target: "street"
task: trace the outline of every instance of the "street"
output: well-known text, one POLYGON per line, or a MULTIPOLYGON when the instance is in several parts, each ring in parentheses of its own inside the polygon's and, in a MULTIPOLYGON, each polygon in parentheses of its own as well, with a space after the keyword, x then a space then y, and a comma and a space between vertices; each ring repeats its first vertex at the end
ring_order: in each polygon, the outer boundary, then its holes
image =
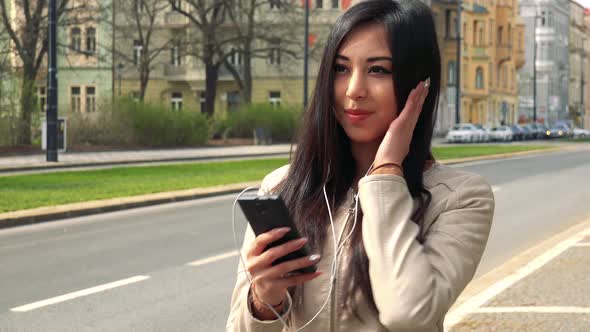
MULTIPOLYGON (((223 331, 237 265, 232 235, 231 208, 235 195, 230 195, 33 225, 0 231, 0 331, 223 331)), ((590 217, 590 150, 570 151, 500 160, 481 161, 451 166, 483 175, 493 187, 496 199, 496 213, 491 235, 476 277, 483 275, 524 250, 556 233, 590 217)), ((237 220, 240 240, 243 234, 245 222, 241 215, 237 220)), ((543 290, 555 296, 560 296, 560 290, 548 287, 543 290)))

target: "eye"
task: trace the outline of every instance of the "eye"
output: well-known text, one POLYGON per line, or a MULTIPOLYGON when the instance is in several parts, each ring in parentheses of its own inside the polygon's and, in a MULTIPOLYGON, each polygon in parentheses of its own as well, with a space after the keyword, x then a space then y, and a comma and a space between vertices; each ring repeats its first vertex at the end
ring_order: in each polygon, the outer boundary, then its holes
POLYGON ((345 66, 338 64, 337 63, 334 67, 334 71, 338 74, 346 73, 347 72, 347 68, 345 66))
POLYGON ((370 73, 387 74, 392 74, 392 72, 388 70, 381 66, 372 66, 369 70, 370 73))

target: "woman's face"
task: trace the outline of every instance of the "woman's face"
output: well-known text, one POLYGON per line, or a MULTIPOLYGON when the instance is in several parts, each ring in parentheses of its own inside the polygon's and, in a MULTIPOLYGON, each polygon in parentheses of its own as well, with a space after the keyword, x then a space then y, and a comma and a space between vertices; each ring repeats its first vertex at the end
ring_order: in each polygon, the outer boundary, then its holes
POLYGON ((363 143, 369 143, 382 139, 390 124, 397 117, 397 107, 392 74, 392 54, 387 42, 387 35, 383 26, 378 23, 359 27, 350 32, 341 45, 336 56, 334 69, 335 73, 334 86, 335 114, 338 121, 352 142, 363 143))

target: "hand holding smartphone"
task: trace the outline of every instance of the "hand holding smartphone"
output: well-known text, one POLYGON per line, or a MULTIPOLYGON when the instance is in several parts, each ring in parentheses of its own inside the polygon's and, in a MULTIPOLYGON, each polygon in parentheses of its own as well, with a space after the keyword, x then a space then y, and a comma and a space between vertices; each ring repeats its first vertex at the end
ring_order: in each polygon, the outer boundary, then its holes
MULTIPOLYGON (((266 250, 273 247, 283 244, 292 240, 296 240, 302 238, 295 225, 283 200, 279 195, 268 195, 266 196, 242 196, 237 200, 245 216, 254 232, 257 236, 278 228, 289 227, 290 229, 283 237, 271 243, 267 246, 266 250)), ((273 266, 291 260, 305 257, 310 255, 309 246, 305 245, 303 247, 277 259, 272 264, 273 266)), ((314 265, 292 271, 291 273, 309 273, 316 272, 315 264, 314 265)))

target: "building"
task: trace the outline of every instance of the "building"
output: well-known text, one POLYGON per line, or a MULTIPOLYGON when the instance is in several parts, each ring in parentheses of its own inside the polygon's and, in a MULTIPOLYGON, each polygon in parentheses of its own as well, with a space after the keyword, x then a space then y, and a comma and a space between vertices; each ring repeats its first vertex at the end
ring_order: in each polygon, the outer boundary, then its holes
POLYGON ((570 66, 568 100, 569 104, 569 111, 568 118, 575 126, 579 127, 583 126, 585 110, 585 102, 587 99, 587 95, 584 95, 584 85, 587 84, 588 66, 588 54, 584 47, 588 43, 586 27, 584 20, 584 7, 572 0, 570 0, 570 13, 569 54, 570 66))
MULTIPOLYGON (((583 87, 584 91, 584 107, 583 124, 583 128, 590 129, 590 100, 587 98, 590 98, 590 62, 587 56, 584 67, 585 74, 583 87)), ((586 36, 584 46, 585 54, 590 56, 590 9, 585 9, 584 14, 585 36, 586 36)))
POLYGON ((533 107, 533 96, 534 72, 536 72, 536 116, 538 121, 551 125, 558 121, 568 119, 569 97, 568 85, 570 73, 569 64, 569 25, 570 5, 569 0, 552 0, 544 3, 539 0, 520 0, 520 14, 526 25, 525 39, 527 40, 526 47, 526 65, 519 70, 519 81, 521 100, 519 107, 519 113, 527 118, 531 118, 535 111, 533 107), (534 51, 536 47, 536 62, 534 51))
POLYGON ((459 121, 475 123, 491 126, 503 123, 516 123, 518 119, 518 89, 516 71, 524 65, 524 24, 517 15, 517 2, 505 0, 497 1, 479 0, 463 1, 460 19, 461 33, 460 68, 457 67, 457 1, 438 0, 431 3, 436 16, 442 57, 443 79, 441 93, 441 102, 437 124, 437 132, 444 133, 456 120, 456 100, 457 72, 460 72, 460 88, 459 121))

